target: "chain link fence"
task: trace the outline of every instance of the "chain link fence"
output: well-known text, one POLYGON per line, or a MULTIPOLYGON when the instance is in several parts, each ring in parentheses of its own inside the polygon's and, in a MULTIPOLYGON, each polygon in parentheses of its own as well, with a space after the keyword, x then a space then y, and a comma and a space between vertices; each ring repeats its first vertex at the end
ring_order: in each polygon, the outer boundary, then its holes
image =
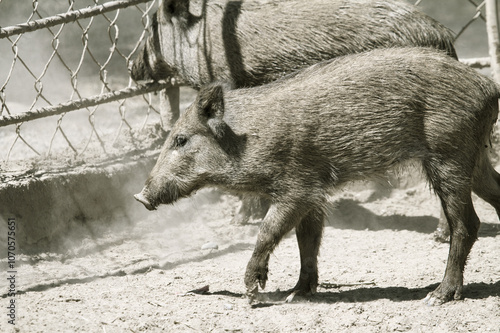
MULTIPOLYGON (((105 2, 97 0, 43 0, 0 0, 0 92, 0 181, 6 174, 21 173, 39 168, 41 163, 49 168, 106 160, 151 147, 147 139, 155 136, 159 127, 160 117, 157 97, 153 92, 168 87, 169 83, 137 85, 128 77, 128 63, 146 37, 151 15, 156 11, 158 0, 122 0, 105 2)), ((446 0, 440 2, 442 6, 462 6, 459 16, 451 9, 449 22, 442 22, 456 32, 458 54, 463 58, 459 47, 481 52, 480 56, 472 53, 463 61, 478 69, 490 66, 485 25, 485 3, 477 0, 446 0), (469 35, 474 28, 474 39, 469 35)), ((427 12, 438 5, 432 0, 419 0, 415 3, 427 12)))
MULTIPOLYGON (((455 44, 461 61, 475 68, 480 69, 490 67, 491 63, 490 57, 488 57, 488 40, 486 28, 486 1, 472 0, 461 0, 457 1, 451 0, 445 0, 438 3, 430 0, 417 0, 414 4, 418 6, 449 28, 455 33, 455 44)), ((485 74, 491 74, 490 72, 484 71, 485 74)))
POLYGON ((141 131, 158 123, 160 119, 155 95, 151 93, 162 88, 166 84, 136 85, 128 76, 127 66, 131 58, 146 37, 151 15, 156 11, 157 0, 130 0, 112 1, 101 3, 97 0, 62 1, 56 0, 0 0, 0 21, 3 27, 0 31, 0 89, 0 173, 23 171, 41 163, 52 165, 83 163, 114 158, 135 149, 145 148, 145 139, 139 136, 141 131))

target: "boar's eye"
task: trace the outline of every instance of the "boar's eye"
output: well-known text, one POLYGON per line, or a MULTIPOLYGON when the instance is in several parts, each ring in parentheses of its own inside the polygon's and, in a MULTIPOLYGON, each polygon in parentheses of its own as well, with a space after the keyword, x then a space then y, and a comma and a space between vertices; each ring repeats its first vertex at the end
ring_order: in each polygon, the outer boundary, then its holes
POLYGON ((167 9, 168 13, 170 14, 174 14, 175 10, 176 9, 174 4, 172 2, 168 4, 167 9))
POLYGON ((174 139, 174 148, 178 148, 182 147, 187 143, 188 139, 185 135, 177 135, 174 139))

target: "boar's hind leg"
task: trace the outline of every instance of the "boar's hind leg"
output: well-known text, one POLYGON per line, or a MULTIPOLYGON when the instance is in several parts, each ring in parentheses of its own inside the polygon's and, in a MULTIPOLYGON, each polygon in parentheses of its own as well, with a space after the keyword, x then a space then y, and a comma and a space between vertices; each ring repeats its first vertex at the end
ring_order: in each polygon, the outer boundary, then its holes
POLYGON ((474 171, 473 186, 473 191, 481 198, 493 206, 496 210, 498 216, 500 219, 500 174, 497 173, 491 164, 488 158, 486 153, 484 152, 480 157, 474 171))
POLYGON ((433 237, 435 241, 444 243, 448 241, 450 235, 450 231, 448 226, 448 222, 445 215, 443 210, 441 209, 440 217, 439 220, 438 225, 435 232, 434 231, 433 237))
POLYGON ((293 289, 292 294, 287 298, 287 302, 291 302, 296 294, 302 295, 315 294, 318 283, 318 275, 317 260, 323 231, 324 221, 324 213, 322 209, 312 209, 302 220, 296 227, 296 233, 300 254, 301 266, 299 279, 296 285, 293 289))
POLYGON ((463 282, 463 273, 467 257, 476 239, 480 223, 473 206, 471 197, 470 182, 472 182, 472 170, 468 173, 466 165, 455 161, 450 161, 446 162, 442 159, 437 158, 424 164, 429 180, 438 196, 440 197, 443 209, 450 227, 450 247, 446 269, 444 277, 440 285, 432 292, 427 295, 425 302, 429 305, 438 305, 453 299, 460 299, 462 296, 463 282))
MULTIPOLYGON (((500 174, 497 173, 491 164, 487 156, 487 152, 483 152, 479 158, 474 171, 473 182, 473 191, 481 198, 493 206, 496 210, 497 214, 500 220, 500 174)), ((448 240, 450 233, 446 216, 442 210, 441 214, 436 232, 434 234, 434 239, 437 241, 444 242, 448 240)))
POLYGON ((289 201, 272 204, 268 213, 261 224, 256 245, 250 261, 248 263, 245 275, 245 284, 247 288, 247 295, 251 302, 257 294, 259 284, 264 290, 267 279, 268 266, 269 256, 284 236, 295 227, 296 227, 311 208, 311 203, 303 204, 295 204, 289 201))

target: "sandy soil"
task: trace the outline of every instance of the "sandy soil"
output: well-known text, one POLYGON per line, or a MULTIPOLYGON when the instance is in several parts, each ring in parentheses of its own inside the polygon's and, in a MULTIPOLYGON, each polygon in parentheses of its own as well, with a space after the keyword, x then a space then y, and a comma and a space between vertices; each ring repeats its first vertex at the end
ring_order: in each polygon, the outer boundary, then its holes
MULTIPOLYGON (((235 197, 212 190, 205 190, 172 206, 165 206, 140 220, 116 222, 111 227, 103 223, 90 226, 87 235, 79 229, 62 253, 18 254, 16 330, 22 332, 284 332, 294 331, 317 332, 500 332, 500 224, 492 207, 475 198, 475 205, 482 222, 479 239, 472 250, 465 273, 464 300, 451 302, 438 307, 428 307, 421 301, 440 281, 443 275, 449 245, 434 242, 431 236, 438 222, 439 211, 437 199, 421 181, 394 189, 383 189, 373 184, 357 184, 340 192, 331 198, 332 206, 326 226, 319 261, 321 287, 315 296, 308 298, 296 298, 293 303, 285 303, 286 291, 293 287, 298 277, 299 263, 297 244, 293 233, 286 237, 271 257, 269 280, 259 303, 249 305, 244 295, 243 274, 252 251, 259 225, 258 220, 242 227, 228 223, 240 203, 235 197), (201 293, 188 293, 205 286, 209 290, 201 293)), ((6 279, 2 277, 0 285, 2 291, 0 332, 16 331, 6 320, 6 279)), ((2 272, 6 272, 6 259, 1 259, 2 272)))
MULTIPOLYGON (((426 307, 421 300, 437 286, 443 276, 449 245, 435 242, 432 237, 439 217, 438 201, 423 182, 406 181, 392 190, 372 184, 356 184, 333 196, 319 260, 321 286, 316 295, 309 298, 296 298, 292 304, 283 302, 298 278, 299 262, 297 245, 293 233, 287 236, 271 256, 269 280, 259 303, 249 305, 244 295, 243 274, 252 252, 259 226, 259 220, 240 227, 229 223, 239 204, 238 198, 212 190, 205 190, 172 206, 161 207, 157 212, 148 212, 131 198, 130 205, 136 205, 145 217, 127 216, 119 221, 96 221, 73 230, 58 252, 18 253, 16 260, 16 326, 7 323, 8 290, 6 249, 0 249, 0 332, 360 332, 500 332, 500 223, 493 208, 476 198, 476 209, 482 221, 479 238, 472 250, 465 272, 464 300, 451 302, 438 307, 426 307)), ((21 133, 42 155, 47 154, 53 136, 52 155, 59 155, 63 149, 69 150, 66 140, 56 131, 57 117, 24 124, 21 133)), ((86 110, 65 115, 62 127, 80 153, 93 133, 86 110)), ((102 106, 96 114, 96 131, 111 145, 114 137, 123 137, 123 122, 117 104, 111 109, 102 106)), ((456 43, 462 58, 486 54, 485 32, 471 28, 456 43)), ((150 118, 144 118, 144 101, 128 100, 126 121, 135 129, 159 120, 153 111, 150 118)), ((444 22, 456 31, 475 14, 464 9, 466 5, 443 6, 444 22), (463 9, 464 20, 459 19, 453 8, 463 9)), ((16 163, 38 156, 18 140, 9 158, 16 163)), ((15 126, 0 129, 0 140, 11 146, 16 139, 15 126)), ((8 171, 11 165, 1 165, 9 153, 3 150, 0 157, 0 167, 8 171)), ((10 105, 14 113, 25 111, 26 105, 10 105)), ((21 102, 26 99, 24 90, 19 89, 21 102)), ((499 134, 493 140, 496 147, 500 147, 499 134)), ((120 41, 137 39, 121 35, 120 41)), ((13 80, 17 79, 24 85, 23 77, 14 75, 13 80)), ((423 7, 434 3, 424 0, 423 7)), ((52 85, 58 91, 61 85, 52 85)))

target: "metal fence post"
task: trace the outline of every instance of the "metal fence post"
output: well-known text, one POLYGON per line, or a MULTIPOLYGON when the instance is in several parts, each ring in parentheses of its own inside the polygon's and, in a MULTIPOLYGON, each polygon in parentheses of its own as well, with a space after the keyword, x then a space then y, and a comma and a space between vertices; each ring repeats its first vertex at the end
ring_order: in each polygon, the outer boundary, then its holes
POLYGON ((491 65, 492 73, 493 77, 496 82, 500 82, 500 42, 499 38, 497 6, 497 0, 486 0, 486 21, 488 40, 489 53, 491 60, 491 65))
POLYGON ((173 126, 179 117, 180 111, 180 90, 179 86, 173 86, 160 91, 160 116, 162 124, 162 128, 167 132, 171 130, 173 126))

